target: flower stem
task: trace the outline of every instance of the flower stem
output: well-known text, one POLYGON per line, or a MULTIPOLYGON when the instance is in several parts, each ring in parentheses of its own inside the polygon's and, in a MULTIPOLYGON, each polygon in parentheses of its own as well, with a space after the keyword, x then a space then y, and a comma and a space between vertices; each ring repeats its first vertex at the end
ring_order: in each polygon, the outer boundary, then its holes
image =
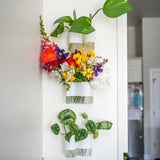
POLYGON ((97 10, 93 15, 93 16, 90 17, 91 20, 96 16, 99 11, 103 9, 104 8, 101 8, 97 10))

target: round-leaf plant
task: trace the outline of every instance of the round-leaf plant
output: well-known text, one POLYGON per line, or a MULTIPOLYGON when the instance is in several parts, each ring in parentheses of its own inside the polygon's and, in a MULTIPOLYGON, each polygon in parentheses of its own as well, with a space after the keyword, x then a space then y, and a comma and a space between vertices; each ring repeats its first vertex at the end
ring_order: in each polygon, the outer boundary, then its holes
POLYGON ((71 137, 74 135, 75 135, 75 142, 81 141, 87 138, 88 136, 88 134, 93 134, 93 139, 95 139, 97 138, 99 134, 98 130, 105 129, 103 130, 107 130, 111 129, 112 125, 112 123, 108 121, 104 121, 96 123, 94 121, 90 120, 88 120, 88 116, 86 112, 82 113, 82 117, 86 120, 85 127, 87 128, 79 128, 79 126, 75 123, 76 121, 76 116, 75 112, 69 109, 64 109, 66 110, 63 110, 59 113, 58 118, 60 121, 63 127, 64 131, 64 133, 62 133, 60 132, 60 128, 58 124, 56 123, 51 126, 51 128, 52 132, 56 135, 60 135, 58 134, 64 135, 66 141, 70 142, 71 137))

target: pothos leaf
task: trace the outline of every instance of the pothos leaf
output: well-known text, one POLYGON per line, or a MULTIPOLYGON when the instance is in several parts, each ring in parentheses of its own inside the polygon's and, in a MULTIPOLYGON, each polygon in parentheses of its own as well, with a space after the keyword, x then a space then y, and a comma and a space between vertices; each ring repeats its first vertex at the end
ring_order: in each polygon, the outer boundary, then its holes
POLYGON ((69 16, 65 16, 61 17, 54 22, 54 24, 59 23, 69 23, 71 25, 73 22, 72 18, 69 16))
POLYGON ((105 15, 111 18, 115 18, 120 16, 133 10, 135 9, 129 4, 129 3, 124 0, 106 0, 106 2, 105 2, 103 7, 103 11, 105 15))
POLYGON ((79 126, 77 124, 73 123, 68 125, 70 126, 69 127, 70 131, 73 135, 77 133, 76 132, 79 130, 79 126))
POLYGON ((74 20, 76 20, 76 10, 74 8, 73 15, 74 20))
POLYGON ((112 123, 108 121, 101 121, 103 122, 96 123, 96 129, 99 129, 110 130, 112 126, 112 123))
POLYGON ((52 37, 58 37, 58 33, 59 34, 63 33, 64 29, 64 24, 63 23, 59 23, 59 24, 55 30, 50 34, 52 37))
POLYGON ((61 122, 63 125, 65 122, 65 126, 67 123, 71 123, 72 122, 70 121, 75 122, 76 118, 76 114, 71 110, 70 109, 66 109, 62 111, 61 111, 58 116, 58 118, 61 122))
POLYGON ((71 32, 72 32, 84 34, 88 34, 94 32, 95 30, 91 25, 91 20, 87 17, 83 16, 74 21, 70 30, 68 31, 71 32))
POLYGON ((94 133, 95 133, 96 127, 95 123, 91 120, 88 120, 86 124, 87 125, 85 125, 89 132, 94 133))
POLYGON ((84 119, 88 119, 88 117, 87 113, 83 112, 82 115, 82 116, 84 119))
POLYGON ((98 130, 97 129, 93 135, 93 139, 96 139, 97 138, 99 134, 98 130))
POLYGON ((76 142, 81 141, 87 138, 88 134, 86 130, 85 129, 81 129, 77 131, 75 135, 75 140, 76 142))
POLYGON ((58 124, 56 123, 52 125, 51 128, 52 132, 56 135, 58 135, 60 131, 60 128, 58 124))
POLYGON ((71 136, 72 138, 72 134, 73 133, 69 132, 65 135, 65 140, 69 142, 70 142, 71 136))

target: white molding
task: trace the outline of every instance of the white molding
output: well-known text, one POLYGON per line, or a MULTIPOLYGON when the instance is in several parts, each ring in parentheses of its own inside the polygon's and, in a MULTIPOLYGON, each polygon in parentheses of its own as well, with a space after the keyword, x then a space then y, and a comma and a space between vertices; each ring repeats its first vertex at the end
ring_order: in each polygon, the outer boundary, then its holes
POLYGON ((123 15, 117 19, 117 61, 117 86, 118 92, 117 90, 118 96, 118 102, 117 107, 118 113, 117 124, 118 130, 117 128, 118 134, 117 133, 118 136, 118 151, 117 156, 118 154, 117 160, 123 160, 123 154, 124 152, 128 152, 128 120, 127 93, 127 15, 123 15))
MULTIPOLYGON (((153 102, 153 88, 152 90, 153 86, 153 81, 154 75, 152 75, 156 72, 160 72, 160 68, 150 68, 149 71, 149 81, 150 87, 149 85, 150 89, 149 87, 150 93, 150 97, 149 95, 150 99, 150 128, 154 127, 153 126, 153 122, 154 124, 153 119, 153 113, 154 109, 153 102)), ((149 138, 150 144, 150 153, 152 153, 152 155, 147 155, 145 159, 150 160, 150 159, 154 159, 155 154, 154 156, 153 152, 154 152, 152 147, 151 146, 153 143, 152 144, 153 140, 152 142, 153 138, 152 140, 153 134, 153 133, 150 129, 150 140, 149 138)))

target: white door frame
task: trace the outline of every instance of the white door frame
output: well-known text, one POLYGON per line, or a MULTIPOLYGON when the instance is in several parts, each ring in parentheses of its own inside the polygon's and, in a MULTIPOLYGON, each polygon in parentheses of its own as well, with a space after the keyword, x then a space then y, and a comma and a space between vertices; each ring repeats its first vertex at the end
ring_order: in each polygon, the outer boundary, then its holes
POLYGON ((123 153, 126 152, 127 154, 128 150, 128 114, 127 95, 127 88, 128 84, 127 79, 127 16, 126 14, 122 16, 120 16, 117 20, 117 55, 118 59, 117 66, 117 74, 118 80, 117 78, 118 93, 117 91, 118 96, 117 105, 118 115, 117 122, 118 126, 117 130, 118 146, 117 160, 123 160, 123 153))
MULTIPOLYGON (((156 72, 160 72, 160 68, 151 68, 150 71, 150 75, 149 73, 150 77, 149 75, 150 83, 150 125, 152 128, 153 122, 152 118, 154 110, 153 109, 151 106, 153 105, 153 92, 152 87, 153 89, 153 77, 154 79, 153 74, 156 72)), ((152 146, 150 145, 150 151, 152 151, 152 146)), ((151 155, 152 159, 154 159, 154 155, 151 155)), ((151 145, 151 137, 150 139, 150 143, 151 145)), ((151 132, 150 130, 150 134, 153 134, 151 132)))

